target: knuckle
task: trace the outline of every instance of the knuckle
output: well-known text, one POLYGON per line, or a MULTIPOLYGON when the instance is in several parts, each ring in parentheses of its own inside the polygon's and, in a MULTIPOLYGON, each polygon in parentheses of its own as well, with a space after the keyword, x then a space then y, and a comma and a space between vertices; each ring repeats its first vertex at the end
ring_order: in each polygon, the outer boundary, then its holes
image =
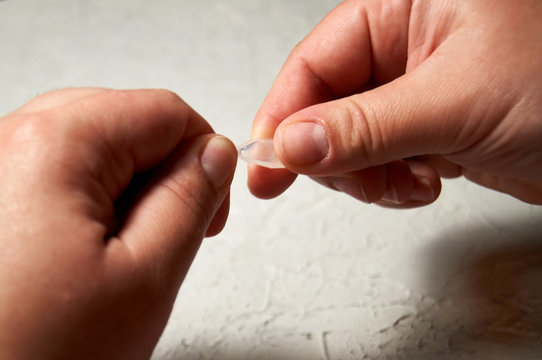
POLYGON ((51 132, 55 132, 55 121, 48 112, 41 112, 43 113, 25 115, 17 121, 17 123, 14 128, 9 137, 10 142, 15 146, 30 146, 37 143, 40 146, 45 146, 52 143, 49 141, 52 140, 50 134, 51 132))
POLYGON ((7 156, 10 168, 14 171, 16 170, 23 174, 27 174, 24 181, 34 181, 37 179, 43 179, 53 174, 55 169, 59 167, 62 162, 63 153, 57 150, 64 145, 65 136, 59 127, 55 117, 48 112, 43 112, 38 114, 27 114, 16 117, 8 132, 1 137, 3 151, 7 156), (56 168, 52 166, 56 164, 56 168))
POLYGON ((166 89, 154 89, 152 90, 156 95, 157 96, 163 98, 171 102, 176 103, 180 103, 184 104, 184 102, 180 96, 174 92, 170 90, 166 89))
POLYGON ((184 220, 193 224, 193 230, 203 237, 207 227, 211 222, 213 215, 211 210, 214 198, 219 198, 215 191, 210 185, 202 189, 202 180, 197 181, 184 177, 180 179, 177 177, 171 177, 159 184, 174 197, 180 206, 187 211, 183 213, 187 218, 184 220))
POLYGON ((375 116, 375 110, 369 105, 360 105, 358 101, 351 98, 346 101, 343 117, 344 136, 347 138, 342 139, 343 143, 348 145, 352 148, 347 150, 351 153, 354 154, 358 161, 362 162, 364 167, 379 165, 377 156, 382 148, 383 141, 381 127, 375 116))

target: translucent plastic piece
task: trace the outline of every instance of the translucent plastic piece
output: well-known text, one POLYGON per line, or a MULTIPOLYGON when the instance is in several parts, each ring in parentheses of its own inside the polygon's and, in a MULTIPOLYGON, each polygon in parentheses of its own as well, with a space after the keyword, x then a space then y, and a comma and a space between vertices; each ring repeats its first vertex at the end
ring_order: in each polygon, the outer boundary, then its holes
POLYGON ((274 150, 273 139, 265 138, 267 139, 253 139, 237 147, 240 158, 246 161, 246 162, 269 168, 284 168, 284 167, 276 156, 274 150))

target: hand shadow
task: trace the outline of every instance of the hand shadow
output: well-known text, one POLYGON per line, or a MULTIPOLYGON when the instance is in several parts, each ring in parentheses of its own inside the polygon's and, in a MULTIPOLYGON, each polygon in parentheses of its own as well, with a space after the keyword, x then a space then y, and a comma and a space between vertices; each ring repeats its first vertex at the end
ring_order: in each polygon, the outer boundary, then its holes
MULTIPOLYGON (((413 355, 406 358, 427 359, 542 359, 542 221, 534 222, 519 221, 514 224, 503 224, 487 226, 477 225, 444 233, 442 238, 425 249, 426 263, 424 288, 429 290, 425 295, 435 300, 434 305, 419 312, 414 322, 424 322, 427 326, 417 326, 413 323, 410 329, 415 333, 407 337, 418 340, 405 345, 403 353, 413 355), (436 345, 429 351, 422 350, 427 344, 436 345)), ((389 354, 383 354, 382 359, 404 358, 389 354)))
MULTIPOLYGON (((416 284, 412 284, 409 299, 395 306, 413 309, 412 315, 400 317, 381 334, 361 332, 357 333, 355 329, 334 332, 336 343, 329 353, 321 354, 320 359, 437 360, 454 360, 458 359, 481 360, 511 359, 526 360, 542 359, 542 222, 513 221, 507 224, 467 224, 461 229, 444 229, 429 245, 422 247, 413 264, 417 270, 416 284), (366 346, 372 347, 375 351, 366 351, 366 346)), ((188 355, 166 358, 171 359, 218 359, 222 360, 253 359, 276 360, 280 359, 303 360, 315 359, 313 350, 316 338, 309 339, 310 345, 298 339, 299 344, 292 348, 292 343, 284 344, 280 341, 274 346, 248 346, 234 339, 228 339, 229 349, 218 356, 188 355)))

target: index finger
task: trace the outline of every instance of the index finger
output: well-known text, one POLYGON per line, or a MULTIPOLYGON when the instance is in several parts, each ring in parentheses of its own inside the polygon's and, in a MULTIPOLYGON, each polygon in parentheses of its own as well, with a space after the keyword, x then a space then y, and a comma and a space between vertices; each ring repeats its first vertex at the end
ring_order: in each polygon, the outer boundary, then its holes
MULTIPOLYGON (((173 92, 165 90, 119 90, 97 89, 68 89, 43 95, 32 101, 28 106, 9 115, 14 119, 33 119, 25 116, 33 112, 42 114, 40 121, 25 121, 39 128, 39 134, 59 157, 70 165, 71 173, 63 172, 63 176, 96 177, 104 188, 110 200, 114 201, 126 187, 135 173, 145 171, 163 162, 180 143, 199 135, 213 132, 209 124, 173 92), (69 152, 64 149, 70 147, 69 152)), ((39 153, 47 153, 42 149, 38 149, 39 153)))
MULTIPOLYGON (((408 26, 411 6, 410 1, 374 1, 345 1, 328 14, 313 30, 290 54, 257 114, 253 123, 252 138, 271 138, 279 124, 290 115, 309 106, 347 96, 369 87, 374 83, 378 85, 390 81, 405 72, 408 40, 408 26)), ((270 170, 255 166, 249 166, 249 187, 256 196, 265 197, 276 196, 286 189, 294 179, 294 175, 284 170, 270 170)))

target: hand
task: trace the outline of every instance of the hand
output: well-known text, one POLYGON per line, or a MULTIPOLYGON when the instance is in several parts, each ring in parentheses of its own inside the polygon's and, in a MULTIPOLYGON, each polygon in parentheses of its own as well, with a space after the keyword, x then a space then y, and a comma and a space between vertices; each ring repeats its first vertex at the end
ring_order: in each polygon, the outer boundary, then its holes
POLYGON ((293 182, 296 173, 309 175, 326 186, 346 193, 362 201, 397 207, 411 207, 429 204, 439 196, 441 177, 455 177, 461 175, 479 184, 512 195, 529 203, 542 204, 542 41, 542 2, 537 0, 498 2, 488 0, 472 1, 350 1, 341 3, 292 51, 255 118, 252 138, 274 137, 275 151, 288 170, 270 170, 255 166, 249 167, 249 187, 255 195, 264 198, 277 196, 293 182))
POLYGON ((212 127, 175 95, 160 90, 116 91, 100 89, 71 89, 45 94, 0 120, 0 164, 3 174, 0 178, 0 284, 0 359, 69 358, 73 359, 148 358, 165 326, 178 290, 204 235, 214 235, 222 229, 228 213, 228 192, 236 162, 236 148, 224 137, 212 135, 212 127))

